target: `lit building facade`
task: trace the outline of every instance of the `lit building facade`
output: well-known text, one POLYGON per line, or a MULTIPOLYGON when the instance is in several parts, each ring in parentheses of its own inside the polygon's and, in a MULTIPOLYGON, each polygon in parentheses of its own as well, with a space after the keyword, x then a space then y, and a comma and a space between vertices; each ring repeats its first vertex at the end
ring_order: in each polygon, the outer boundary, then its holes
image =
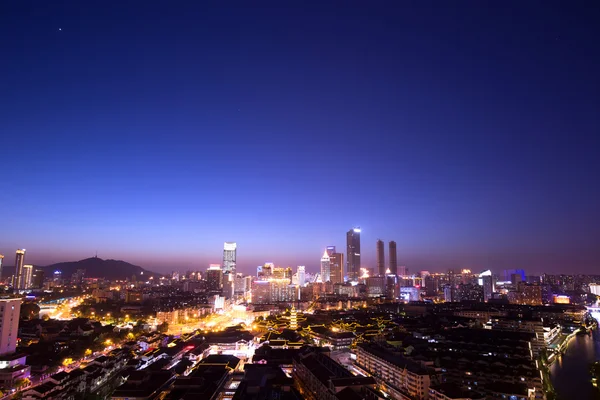
POLYGON ((17 289, 24 289, 23 284, 23 276, 24 272, 23 269, 26 249, 19 249, 16 251, 15 270, 15 280, 13 284, 17 289))
POLYGON ((206 286, 208 291, 213 292, 220 292, 223 287, 223 272, 219 264, 213 264, 209 266, 206 272, 206 286))
POLYGON ((0 356, 12 354, 16 351, 21 303, 21 299, 0 299, 0 356))
POLYGON ((2 266, 4 258, 4 255, 0 254, 0 282, 2 279, 2 266))
POLYGON ((328 251, 325 251, 321 259, 321 278, 322 282, 330 282, 330 271, 331 273, 330 266, 330 258, 327 252, 328 251))
POLYGON ((22 281, 23 279, 22 285, 22 289, 29 289, 32 287, 33 269, 33 265, 24 265, 22 269, 23 269, 23 274, 22 281))
POLYGON ((370 277, 366 278, 367 295, 370 297, 381 297, 385 295, 385 276, 376 276, 374 277, 370 277))
POLYGON ((492 299, 494 291, 494 283, 492 273, 489 269, 479 274, 479 278, 478 281, 479 285, 483 286, 483 291, 484 301, 486 302, 492 299))
POLYGON ((352 229, 347 232, 347 253, 346 251, 347 259, 346 261, 347 265, 346 269, 348 280, 353 281, 357 281, 360 275, 361 259, 360 236, 361 232, 360 228, 357 227, 352 229))
POLYGON ((251 295, 252 303, 261 304, 265 304, 270 303, 270 282, 265 280, 256 280, 252 282, 252 288, 251 295))
POLYGON ((256 280, 252 282, 252 303, 259 304, 264 304, 280 302, 291 302, 299 300, 299 286, 290 284, 289 279, 284 279, 272 278, 268 280, 256 280))
POLYGON ((237 242, 224 242, 223 261, 223 273, 231 273, 235 274, 236 269, 237 247, 237 242))
POLYGON ((344 258, 343 253, 334 252, 330 256, 330 281, 334 284, 339 283, 343 283, 343 272, 344 258))
POLYGON ((418 301, 420 300, 419 289, 415 287, 409 286, 411 287, 400 287, 400 298, 405 301, 418 301))
POLYGON ((303 286, 305 285, 306 281, 306 275, 305 266, 299 266, 297 267, 298 285, 303 286))
POLYGON ((356 363, 376 378, 378 384, 384 387, 386 392, 390 393, 392 398, 403 399, 427 399, 429 394, 429 388, 431 384, 440 382, 440 377, 433 368, 424 367, 417 363, 389 351, 389 349, 373 344, 362 343, 357 345, 355 350, 356 354, 356 363))

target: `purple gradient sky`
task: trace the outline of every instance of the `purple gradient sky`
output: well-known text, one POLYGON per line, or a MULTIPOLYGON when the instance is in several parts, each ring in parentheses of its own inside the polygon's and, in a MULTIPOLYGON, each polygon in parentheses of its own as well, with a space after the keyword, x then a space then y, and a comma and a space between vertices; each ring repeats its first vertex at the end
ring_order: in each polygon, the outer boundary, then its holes
POLYGON ((240 270, 249 273, 267 260, 283 265, 303 264, 315 272, 324 247, 332 244, 345 251, 345 232, 354 225, 362 226, 364 265, 374 266, 376 239, 397 241, 399 262, 414 270, 523 268, 531 272, 598 272, 600 263, 600 188, 598 184, 600 127, 600 54, 598 50, 600 7, 560 2, 445 3, 321 2, 295 7, 284 2, 234 3, 204 2, 33 2, 21 1, 0 3, 1 66, 0 95, 1 168, 0 249, 11 266, 16 248, 27 247, 27 262, 45 264, 94 256, 121 259, 158 271, 203 268, 220 260, 223 241, 238 241, 240 270))

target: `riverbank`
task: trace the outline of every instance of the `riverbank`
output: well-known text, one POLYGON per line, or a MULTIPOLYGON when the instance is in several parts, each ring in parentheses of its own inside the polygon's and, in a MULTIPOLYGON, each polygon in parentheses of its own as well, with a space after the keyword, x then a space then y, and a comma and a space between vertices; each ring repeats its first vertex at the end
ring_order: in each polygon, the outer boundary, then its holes
POLYGON ((561 344, 561 351, 556 354, 550 362, 550 356, 544 369, 548 370, 548 375, 556 399, 563 400, 600 399, 600 392, 593 386, 589 368, 593 362, 600 360, 600 334, 596 328, 589 334, 580 335, 574 334, 566 336, 564 341, 561 344), (577 391, 572 389, 577 387, 577 391))
POLYGON ((546 367, 550 367, 556 360, 560 355, 566 351, 571 340, 579 335, 579 331, 576 331, 568 335, 562 335, 558 342, 556 346, 548 356, 547 360, 545 363, 546 367))

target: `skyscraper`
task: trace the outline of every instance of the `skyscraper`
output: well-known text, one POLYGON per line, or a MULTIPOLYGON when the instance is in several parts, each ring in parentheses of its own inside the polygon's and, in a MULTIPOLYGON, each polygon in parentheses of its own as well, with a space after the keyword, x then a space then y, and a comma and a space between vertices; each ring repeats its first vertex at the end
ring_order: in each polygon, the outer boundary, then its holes
POLYGON ((484 301, 486 302, 492 299, 494 290, 493 276, 489 275, 484 275, 480 278, 482 279, 483 293, 484 301))
POLYGON ((15 353, 17 342, 20 310, 21 306, 21 299, 0 299, 0 315, 2 315, 2 319, 0 319, 0 356, 11 354, 15 353))
POLYGON ((390 241, 389 244, 389 264, 390 274, 394 275, 398 275, 397 257, 396 242, 394 241, 390 241))
POLYGON ((223 273, 235 273, 236 267, 236 252, 237 246, 236 242, 224 242, 223 261, 223 273))
POLYGON ((34 270, 34 274, 32 278, 32 287, 38 289, 43 287, 44 279, 44 272, 42 269, 38 268, 34 270))
POLYGON ((306 281, 305 268, 305 266, 299 266, 297 267, 298 285, 300 286, 304 286, 306 281))
POLYGON ((331 280, 331 271, 330 258, 327 251, 326 249, 321 259, 321 279, 323 283, 328 282, 331 280))
POLYGON ((343 283, 343 268, 344 262, 343 258, 343 253, 334 252, 330 256, 330 281, 334 284, 339 283, 343 283))
POLYGON ((379 276, 385 276, 386 274, 385 257, 385 253, 384 242, 381 240, 377 240, 376 247, 376 256, 377 272, 379 276))
POLYGON ((348 275, 348 280, 355 281, 357 280, 360 274, 361 261, 360 250, 360 237, 361 229, 357 227, 352 229, 347 232, 347 261, 346 259, 347 266, 346 270, 348 275))
POLYGON ((221 292, 223 287, 223 272, 219 264, 211 264, 206 272, 206 286, 208 291, 213 292, 221 292))
POLYGON ((0 254, 0 282, 2 278, 2 265, 4 257, 4 255, 0 254))
POLYGON ((23 269, 25 253, 26 249, 19 249, 16 251, 15 272, 15 277, 14 286, 18 289, 23 289, 23 273, 24 273, 23 269))
POLYGON ((22 285, 22 289, 30 289, 32 286, 33 269, 33 265, 24 265, 23 268, 23 275, 22 279, 23 279, 22 285))

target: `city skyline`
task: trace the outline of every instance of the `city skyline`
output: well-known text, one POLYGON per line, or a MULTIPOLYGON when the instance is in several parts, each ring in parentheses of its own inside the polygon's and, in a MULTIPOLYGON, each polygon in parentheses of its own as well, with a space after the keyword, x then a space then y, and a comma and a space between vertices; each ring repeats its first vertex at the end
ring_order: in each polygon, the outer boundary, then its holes
POLYGON ((444 4, 434 8, 418 3, 390 6, 351 2, 297 6, 274 2, 236 12, 226 5, 170 4, 167 19, 162 5, 102 4, 68 1, 40 6, 34 14, 24 2, 4 2, 0 7, 0 34, 11 39, 2 43, 5 77, 0 108, 4 148, 22 150, 5 152, 0 177, 6 193, 0 204, 0 249, 8 266, 16 248, 28 248, 27 262, 42 265, 100 255, 163 271, 220 263, 223 241, 234 240, 240 245, 236 268, 245 273, 266 260, 316 270, 323 246, 333 243, 344 249, 344 233, 350 226, 362 226, 364 265, 375 267, 373 244, 377 238, 398 242, 398 264, 417 270, 522 268, 538 272, 593 272, 600 264, 597 168, 599 89, 596 14, 577 5, 520 3, 498 7, 488 5, 444 4), (577 15, 576 23, 563 15, 577 15))
MULTIPOLYGON (((436 262, 431 263, 409 255, 403 259, 400 251, 400 258, 397 252, 396 241, 391 240, 386 247, 384 241, 384 252, 388 251, 385 264, 386 268, 391 267, 410 269, 410 274, 415 274, 422 270, 427 271, 444 273, 451 269, 459 270, 468 269, 478 272, 489 270, 499 274, 503 271, 514 269, 526 269, 528 273, 540 275, 544 273, 557 274, 567 273, 594 274, 594 269, 590 272, 574 270, 565 268, 550 269, 529 264, 525 264, 516 266, 501 255, 496 255, 496 259, 488 254, 475 257, 471 253, 468 258, 473 261, 459 263, 452 259, 448 259, 445 255, 436 262)), ((100 254, 101 258, 108 259, 122 260, 160 274, 169 274, 173 271, 204 270, 218 264, 224 270, 224 254, 229 254, 233 251, 233 258, 237 258, 237 247, 240 242, 220 242, 220 249, 227 248, 232 250, 213 251, 220 256, 207 257, 202 261, 189 262, 183 261, 177 264, 151 264, 138 263, 132 260, 100 254)), ((272 264, 276 266, 297 268, 299 266, 306 266, 308 273, 321 273, 322 252, 320 257, 315 257, 314 253, 308 257, 298 258, 307 262, 295 263, 281 263, 271 257, 257 258, 255 262, 242 262, 241 267, 235 262, 233 264, 236 272, 240 272, 246 275, 254 275, 257 265, 272 264)), ((76 261, 92 257, 99 257, 97 253, 90 255, 83 255, 79 258, 66 260, 60 259, 50 262, 38 262, 34 260, 47 259, 42 255, 36 255, 35 251, 27 250, 27 260, 24 259, 24 249, 16 249, 17 258, 35 266, 45 267, 54 263, 76 261), (32 262, 30 254, 34 255, 32 262)), ((361 251, 361 268, 370 268, 378 274, 377 252, 380 240, 378 235, 372 249, 368 248, 366 253, 361 251), (362 262, 366 255, 367 262, 362 262)), ((345 260, 347 253, 343 252, 341 256, 343 263, 343 277, 348 278, 348 264, 345 260)), ((335 244, 321 247, 326 248, 325 254, 337 254, 335 244)), ((359 230, 359 247, 364 233, 361 228, 353 228, 346 233, 346 238, 357 229, 359 230)), ((5 261, 0 265, 4 268, 15 268, 9 263, 5 261)), ((0 248, 0 255, 9 254, 9 250, 0 248)))

